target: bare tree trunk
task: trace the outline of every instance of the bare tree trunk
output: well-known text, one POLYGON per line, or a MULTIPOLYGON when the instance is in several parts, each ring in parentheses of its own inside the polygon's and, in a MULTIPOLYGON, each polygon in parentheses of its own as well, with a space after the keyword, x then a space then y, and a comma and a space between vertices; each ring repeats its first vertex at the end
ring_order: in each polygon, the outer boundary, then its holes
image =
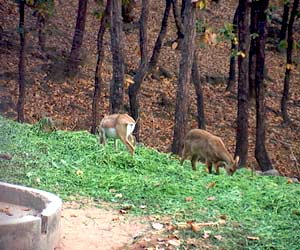
POLYGON ((172 0, 166 0, 166 5, 162 21, 161 25, 161 29, 158 37, 155 44, 152 55, 150 59, 149 66, 149 72, 150 72, 154 69, 157 64, 160 52, 161 46, 162 48, 162 43, 167 31, 168 18, 169 16, 172 0))
POLYGON ((19 95, 17 105, 17 118, 18 122, 24 122, 24 112, 25 94, 26 90, 25 73, 25 48, 26 44, 25 35, 24 19, 25 11, 25 0, 20 0, 19 3, 19 30, 20 40, 19 61, 18 67, 19 73, 19 77, 18 81, 19 87, 19 95))
MULTIPOLYGON (((230 60, 229 79, 228 79, 226 91, 232 91, 234 87, 236 80, 236 57, 231 55, 230 60)), ((235 12, 232 24, 233 24, 233 33, 235 34, 237 33, 238 17, 238 6, 235 11, 235 12)), ((235 39, 232 39, 231 42, 231 52, 235 51, 237 49, 237 45, 235 39)))
POLYGON ((180 69, 179 74, 179 78, 176 97, 176 101, 175 120, 174 133, 172 147, 172 152, 176 154, 180 154, 183 147, 184 141, 184 137, 186 133, 187 120, 188 116, 188 99, 189 95, 188 86, 190 82, 193 59, 194 59, 195 39, 196 32, 195 29, 195 22, 196 20, 195 9, 192 2, 187 0, 184 12, 184 37, 181 52, 180 69))
POLYGON ((102 80, 101 73, 104 56, 104 52, 103 43, 105 31, 110 18, 111 0, 107 0, 107 2, 105 10, 103 15, 101 19, 100 27, 98 32, 97 41, 97 61, 95 73, 95 84, 93 100, 92 105, 92 122, 91 133, 95 134, 97 129, 97 123, 99 120, 99 109, 101 90, 102 80))
POLYGON ((292 66, 293 60, 292 62, 293 42, 293 27, 299 3, 299 0, 294 0, 294 3, 292 8, 289 22, 288 27, 288 35, 287 39, 288 45, 286 54, 287 58, 286 63, 286 68, 284 82, 284 87, 283 94, 281 102, 281 111, 284 124, 285 123, 289 123, 290 119, 287 112, 287 103, 289 96, 289 91, 290 77, 292 66))
POLYGON ((140 87, 146 75, 148 68, 148 56, 147 52, 148 44, 148 39, 147 30, 149 11, 149 0, 142 0, 142 10, 140 20, 140 44, 141 60, 139 68, 137 72, 134 77, 134 84, 130 85, 128 90, 130 105, 130 112, 132 117, 136 120, 138 120, 135 129, 135 136, 137 141, 139 141, 139 119, 138 121, 139 114, 139 101, 138 94, 139 96, 140 87))
POLYGON ((239 70, 238 79, 238 104, 237 121, 236 142, 236 146, 235 155, 238 155, 240 158, 240 166, 246 166, 248 153, 248 96, 249 80, 248 76, 249 70, 249 60, 248 56, 249 50, 249 40, 250 36, 249 31, 249 0, 240 0, 239 3, 238 28, 239 46, 239 50, 242 54, 238 58, 238 66, 239 70))
POLYGON ((123 46, 124 48, 123 40, 123 36, 122 29, 123 31, 122 12, 122 5, 120 0, 112 0, 111 27, 111 47, 113 62, 113 78, 110 90, 110 113, 117 113, 123 111, 124 95, 124 67, 123 46))
POLYGON ((177 41, 180 47, 182 41, 184 37, 184 33, 182 21, 178 4, 178 1, 176 0, 172 0, 173 12, 174 17, 176 26, 177 28, 177 41))
POLYGON ((192 80, 194 85, 197 98, 197 114, 198 128, 203 129, 205 129, 205 124, 204 105, 203 92, 202 88, 201 83, 199 72, 198 61, 198 54, 196 50, 195 50, 194 54, 194 58, 192 68, 192 80))
MULTIPOLYGON (((256 67, 256 63, 257 45, 258 37, 252 37, 251 40, 249 54, 249 100, 251 100, 255 98, 255 91, 256 67)), ((250 34, 257 34, 258 32, 258 16, 260 11, 259 7, 260 9, 259 1, 256 1, 252 3, 251 8, 251 19, 250 30, 250 34)))
POLYGON ((256 132, 255 155, 256 159, 262 171, 266 171, 273 168, 265 146, 265 93, 264 78, 265 56, 265 48, 266 32, 266 28, 267 20, 266 11, 269 5, 269 0, 262 0, 252 3, 252 8, 259 10, 258 11, 257 16, 257 31, 258 35, 256 43, 256 65, 255 80, 256 102, 256 132), (255 4, 258 8, 255 8, 255 4))
POLYGON ((38 35, 38 41, 41 52, 43 53, 47 50, 45 48, 46 46, 46 38, 45 27, 46 21, 45 17, 38 13, 37 16, 38 35))
POLYGON ((286 39, 286 35, 288 26, 289 12, 290 6, 290 2, 288 1, 287 0, 285 4, 284 2, 284 7, 283 11, 282 20, 281 28, 279 38, 279 42, 281 42, 281 41, 286 39))
POLYGON ((87 6, 88 0, 79 0, 78 4, 78 8, 76 24, 75 30, 73 38, 72 46, 71 50, 66 67, 66 72, 67 76, 73 76, 78 71, 78 67, 80 62, 80 50, 83 42, 84 30, 85 30, 86 16, 87 6))

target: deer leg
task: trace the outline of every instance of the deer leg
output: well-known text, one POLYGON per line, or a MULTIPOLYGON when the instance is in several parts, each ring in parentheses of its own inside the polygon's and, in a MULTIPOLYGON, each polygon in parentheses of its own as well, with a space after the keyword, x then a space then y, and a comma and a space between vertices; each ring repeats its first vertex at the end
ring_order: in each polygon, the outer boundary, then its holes
POLYGON ((188 154, 186 148, 187 147, 184 147, 182 153, 182 155, 180 163, 182 166, 184 162, 188 156, 188 154))
POLYGON ((103 129, 101 127, 99 130, 99 142, 100 144, 104 144, 105 145, 106 144, 105 131, 101 130, 103 129))
POLYGON ((116 131, 118 136, 126 146, 128 150, 129 150, 132 155, 134 154, 134 146, 129 142, 126 134, 127 132, 126 126, 116 126, 116 131))
POLYGON ((220 173, 219 168, 221 167, 222 163, 220 162, 216 162, 218 163, 214 163, 215 170, 217 175, 221 174, 220 173))
POLYGON ((197 155, 193 155, 191 160, 192 168, 195 172, 196 169, 196 165, 198 158, 198 156, 197 155))
POLYGON ((212 172, 212 162, 208 162, 207 160, 206 164, 208 169, 209 174, 213 173, 212 172))

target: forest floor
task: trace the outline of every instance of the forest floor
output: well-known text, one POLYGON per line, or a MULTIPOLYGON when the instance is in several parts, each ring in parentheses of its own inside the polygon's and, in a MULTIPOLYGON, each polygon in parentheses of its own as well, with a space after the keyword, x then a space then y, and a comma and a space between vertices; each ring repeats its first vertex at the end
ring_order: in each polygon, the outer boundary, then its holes
MULTIPOLYGON (((26 95, 25 112, 26 122, 34 123, 43 116, 49 116, 55 119, 58 129, 75 130, 90 130, 91 122, 91 106, 93 94, 96 59, 96 38, 99 25, 99 21, 93 13, 97 7, 94 1, 89 1, 86 28, 82 53, 84 61, 77 76, 72 79, 65 79, 63 75, 63 66, 70 49, 76 19, 77 1, 56 1, 56 9, 47 26, 47 44, 48 56, 44 57, 39 50, 37 41, 36 20, 32 15, 32 10, 26 9, 25 25, 27 30, 26 73, 27 91, 26 95)), ((266 96, 267 111, 266 116, 266 146, 273 165, 282 175, 293 177, 300 176, 299 168, 300 156, 300 91, 299 84, 300 74, 299 65, 292 73, 290 89, 290 99, 288 103, 288 112, 292 121, 291 125, 283 127, 280 112, 280 102, 282 93, 285 68, 285 54, 278 53, 272 43, 267 43, 266 62, 268 78, 265 82, 267 87, 266 96)), ((168 77, 154 78, 149 74, 142 85, 141 96, 140 120, 141 126, 141 141, 146 145, 165 152, 170 150, 173 133, 176 87, 179 66, 180 52, 170 46, 168 42, 176 40, 176 28, 172 14, 169 23, 166 39, 160 55, 159 65, 164 67, 172 75, 168 77)), ((200 72, 203 83, 205 111, 207 130, 223 138, 230 152, 234 154, 235 140, 237 106, 236 93, 225 93, 229 65, 230 45, 226 42, 221 42, 216 45, 199 46, 199 56, 200 72)), ((1 25, 2 29, 0 55, 1 62, 0 69, 0 100, 1 106, 0 113, 15 120, 18 88, 18 54, 19 40, 17 31, 18 23, 18 8, 14 2, 1 0, 1 25)), ((210 3, 207 10, 200 13, 200 19, 205 21, 216 31, 224 26, 224 22, 231 22, 237 1, 222 1, 218 4, 210 3)), ((127 86, 132 78, 129 73, 137 69, 139 62, 138 28, 126 28, 124 39, 125 44, 124 52, 127 69, 126 80, 127 86)), ((101 96, 101 117, 108 113, 109 107, 109 83, 111 79, 112 66, 109 46, 110 39, 108 31, 105 36, 105 48, 104 68, 102 74, 104 84, 101 96)), ((159 31, 164 6, 163 1, 151 1, 150 5, 149 30, 150 54, 159 31)), ((250 107, 249 134, 249 162, 248 167, 258 168, 254 155, 255 135, 255 107, 253 102, 250 107)), ((190 90, 189 128, 197 128, 196 115, 196 99, 192 84, 190 90)), ((135 10, 135 20, 138 20, 140 9, 139 1, 135 10)), ((129 100, 125 95, 125 104, 129 100)), ((300 37, 297 32, 296 38, 300 37)))

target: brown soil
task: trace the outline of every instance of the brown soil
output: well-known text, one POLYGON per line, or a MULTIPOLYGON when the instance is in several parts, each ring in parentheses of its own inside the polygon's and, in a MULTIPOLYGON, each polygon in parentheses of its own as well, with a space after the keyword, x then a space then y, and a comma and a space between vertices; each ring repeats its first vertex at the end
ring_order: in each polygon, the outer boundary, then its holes
POLYGON ((122 249, 123 246, 132 242, 134 238, 143 235, 149 228, 149 224, 145 222, 145 218, 132 217, 127 215, 123 215, 114 210, 107 204, 101 204, 101 207, 96 207, 95 204, 84 205, 72 202, 74 203, 65 203, 62 212, 62 231, 61 240, 55 250, 107 250, 122 249))

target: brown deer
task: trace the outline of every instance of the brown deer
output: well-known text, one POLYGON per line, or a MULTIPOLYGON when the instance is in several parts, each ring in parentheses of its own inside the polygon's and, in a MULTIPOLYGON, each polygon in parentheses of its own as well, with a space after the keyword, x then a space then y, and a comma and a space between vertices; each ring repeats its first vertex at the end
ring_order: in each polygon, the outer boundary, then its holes
POLYGON ((236 170, 238 166, 239 160, 239 155, 234 159, 229 153, 220 137, 218 137, 204 130, 198 129, 193 129, 188 132, 185 139, 184 146, 182 154, 181 165, 183 165, 184 160, 191 157, 192 170, 196 170, 196 163, 198 160, 204 163, 205 162, 208 168, 209 173, 212 173, 212 165, 214 165, 217 174, 219 174, 219 167, 225 163, 225 168, 228 175, 233 175, 236 170))
POLYGON ((116 139, 120 139, 126 146, 132 155, 133 153, 134 155, 135 145, 135 138, 132 134, 133 131, 135 127, 136 121, 130 116, 126 114, 112 114, 110 115, 106 115, 101 121, 99 127, 98 125, 99 138, 99 142, 102 144, 106 144, 106 139, 107 137, 116 139))

